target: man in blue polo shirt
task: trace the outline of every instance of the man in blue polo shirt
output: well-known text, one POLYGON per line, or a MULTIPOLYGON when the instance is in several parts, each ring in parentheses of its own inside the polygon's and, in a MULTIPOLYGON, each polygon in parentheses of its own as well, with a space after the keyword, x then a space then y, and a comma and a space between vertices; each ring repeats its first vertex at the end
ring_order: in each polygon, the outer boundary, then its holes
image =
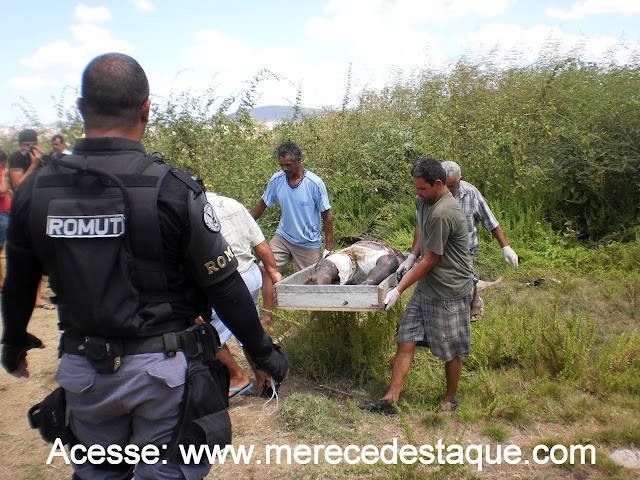
MULTIPOLYGON (((302 269, 318 262, 321 257, 322 239, 320 231, 321 222, 325 237, 325 251, 329 254, 333 249, 333 230, 334 226, 328 194, 324 183, 317 175, 303 167, 301 150, 296 143, 288 141, 281 144, 277 150, 277 157, 281 170, 273 175, 269 181, 265 192, 250 213, 257 221, 267 208, 279 204, 282 212, 280 222, 270 243, 275 258, 277 270, 282 273, 286 264, 293 259, 298 269, 302 269)), ((272 284, 267 280, 263 289, 263 305, 265 312, 262 318, 264 324, 270 324, 273 301, 272 284)))

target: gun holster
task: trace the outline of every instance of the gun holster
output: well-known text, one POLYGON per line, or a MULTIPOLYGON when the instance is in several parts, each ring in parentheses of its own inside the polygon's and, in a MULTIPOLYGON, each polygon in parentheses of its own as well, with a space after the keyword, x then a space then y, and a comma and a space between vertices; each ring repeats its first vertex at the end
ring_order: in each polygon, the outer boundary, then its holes
POLYGON ((28 412, 28 418, 31 428, 38 429, 41 436, 45 442, 52 443, 58 438, 65 444, 70 443, 78 443, 70 428, 65 424, 66 405, 65 393, 63 387, 58 387, 48 395, 39 403, 31 407, 28 412))
POLYGON ((212 448, 216 445, 225 446, 231 443, 231 424, 227 409, 230 376, 227 367, 214 357, 219 349, 219 340, 216 329, 209 323, 190 328, 180 334, 182 347, 188 359, 188 364, 183 401, 182 401, 180 418, 167 452, 167 456, 174 461, 181 462, 179 445, 208 445, 212 448))
POLYGON ((112 374, 120 367, 123 348, 121 343, 102 337, 86 337, 84 344, 84 352, 85 356, 92 365, 98 374, 112 374))
POLYGON ((211 323, 207 322, 206 323, 194 326, 184 331, 179 334, 181 345, 185 355, 189 359, 200 359, 203 363, 208 364, 214 361, 220 346, 220 340, 216 330, 211 323))

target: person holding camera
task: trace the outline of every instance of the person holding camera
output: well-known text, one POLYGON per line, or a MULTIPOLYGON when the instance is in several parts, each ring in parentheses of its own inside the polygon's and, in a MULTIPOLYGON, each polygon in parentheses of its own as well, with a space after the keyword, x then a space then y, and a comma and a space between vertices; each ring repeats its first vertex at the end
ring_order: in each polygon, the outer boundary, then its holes
MULTIPOLYGON (((24 129, 19 132, 18 137, 18 142, 20 149, 12 154, 8 160, 8 164, 10 185, 13 191, 16 192, 25 179, 45 163, 47 156, 43 153, 38 144, 37 133, 31 129, 24 129)), ((36 297, 35 308, 40 308, 46 310, 54 310, 56 306, 41 299, 42 281, 38 286, 36 297)))
MULTIPOLYGON (((8 158, 6 154, 3 150, 0 150, 0 254, 2 253, 5 242, 11 203, 11 197, 9 193, 9 184, 7 176, 7 166, 8 158)), ((4 275, 1 263, 0 264, 0 292, 4 281, 4 275)))
POLYGON ((10 182, 13 191, 17 191, 25 179, 40 167, 43 162, 43 153, 38 144, 37 133, 31 129, 24 129, 19 132, 18 137, 19 150, 13 153, 8 160, 10 182))

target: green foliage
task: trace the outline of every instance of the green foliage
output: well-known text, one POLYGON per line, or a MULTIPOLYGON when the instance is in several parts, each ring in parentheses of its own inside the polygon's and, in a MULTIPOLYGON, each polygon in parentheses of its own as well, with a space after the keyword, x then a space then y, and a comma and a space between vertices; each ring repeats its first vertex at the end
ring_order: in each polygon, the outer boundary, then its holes
POLYGON ((438 413, 427 412, 422 418, 421 422, 425 427, 430 428, 437 428, 441 427, 444 423, 444 416, 438 413))
MULTIPOLYGON (((253 122, 248 114, 259 98, 261 83, 276 78, 270 71, 259 71, 244 90, 222 99, 213 86, 201 92, 171 94, 168 99, 154 98, 151 120, 144 140, 149 150, 162 152, 171 162, 204 179, 211 188, 251 206, 261 194, 271 174, 278 169, 273 153, 280 141, 292 139, 302 147, 305 165, 325 179, 330 195, 339 238, 349 238, 373 232, 405 242, 402 230, 411 230, 412 191, 409 174, 412 163, 423 154, 459 162, 464 178, 475 184, 498 210, 501 224, 520 230, 543 230, 549 227, 575 238, 633 240, 640 202, 640 118, 637 114, 640 67, 637 60, 623 66, 587 63, 578 56, 561 57, 551 48, 529 67, 498 67, 491 58, 460 59, 445 73, 424 68, 403 81, 396 79, 380 91, 352 92, 350 71, 342 108, 305 116, 301 104, 303 93, 299 88, 293 118, 269 130, 253 122), (232 118, 226 114, 233 107, 238 111, 232 118)), ((78 94, 67 89, 54 102, 59 120, 57 127, 74 140, 82 134, 77 110, 64 111, 65 97, 78 94)), ((31 126, 42 127, 34 110, 25 99, 21 107, 31 126)), ((268 233, 275 219, 269 218, 268 233)))
POLYGON ((640 422, 637 417, 635 418, 627 418, 621 419, 613 425, 609 425, 602 429, 597 434, 597 439, 608 444, 620 446, 629 446, 640 447, 640 422))
POLYGON ((576 381, 586 381, 586 374, 591 362, 595 341, 594 324, 576 316, 564 318, 548 315, 540 309, 532 314, 515 310, 509 317, 495 318, 489 328, 474 330, 473 342, 475 352, 467 363, 468 368, 473 369, 477 368, 492 369, 518 366, 538 373, 576 381))
POLYGON ((170 163, 188 171, 198 178, 203 179, 207 187, 221 194, 233 197, 250 208, 261 193, 257 186, 265 183, 273 168, 270 161, 272 148, 269 137, 247 116, 247 109, 252 106, 254 90, 244 91, 239 112, 233 119, 225 113, 237 99, 232 97, 221 100, 220 105, 214 106, 216 99, 214 89, 210 88, 201 96, 195 96, 185 93, 170 97, 163 103, 154 103, 152 117, 145 139, 149 151, 162 153, 170 163), (255 187, 247 190, 246 185, 255 187))
POLYGON ((337 408, 335 401, 321 396, 299 393, 295 393, 287 397, 287 401, 283 403, 278 412, 285 427, 289 430, 304 435, 309 442, 325 444, 335 442, 353 442, 354 426, 362 414, 356 408, 337 408))
POLYGON ((622 392, 640 396, 640 334, 635 331, 629 334, 625 332, 621 334, 610 344, 604 345, 599 349, 593 366, 596 370, 595 383, 594 387, 601 391, 622 392))
POLYGON ((398 309, 389 312, 373 313, 339 312, 313 312, 298 324, 295 336, 285 338, 281 341, 298 369, 317 381, 340 377, 348 378, 353 385, 364 385, 372 381, 381 385, 387 382, 390 361, 395 350, 394 338, 399 320, 398 309))
POLYGON ((485 435, 490 438, 493 443, 499 444, 504 443, 507 438, 507 433, 506 428, 502 425, 498 423, 493 422, 491 423, 486 423, 481 432, 485 435))

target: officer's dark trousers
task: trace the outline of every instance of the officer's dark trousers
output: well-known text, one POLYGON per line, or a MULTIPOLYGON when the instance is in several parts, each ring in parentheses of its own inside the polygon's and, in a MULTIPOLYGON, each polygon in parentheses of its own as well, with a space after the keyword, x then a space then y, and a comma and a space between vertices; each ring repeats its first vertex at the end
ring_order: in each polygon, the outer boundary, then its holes
MULTIPOLYGON (((109 445, 136 445, 141 448, 146 445, 157 445, 162 450, 162 445, 168 445, 178 420, 186 373, 186 359, 180 351, 175 357, 168 357, 163 353, 149 353, 123 357, 121 366, 114 374, 97 374, 85 356, 64 354, 61 359, 56 379, 66 392, 68 422, 77 438, 84 446, 101 445, 106 449, 109 445)), ((210 464, 188 465, 160 461, 155 464, 147 464, 141 461, 135 467, 134 479, 139 480, 162 479, 173 479, 199 480, 206 476, 210 469, 210 464)), ((122 467, 105 469, 86 462, 73 465, 76 477, 85 480, 119 480, 131 477, 131 466, 123 463, 122 467)))

